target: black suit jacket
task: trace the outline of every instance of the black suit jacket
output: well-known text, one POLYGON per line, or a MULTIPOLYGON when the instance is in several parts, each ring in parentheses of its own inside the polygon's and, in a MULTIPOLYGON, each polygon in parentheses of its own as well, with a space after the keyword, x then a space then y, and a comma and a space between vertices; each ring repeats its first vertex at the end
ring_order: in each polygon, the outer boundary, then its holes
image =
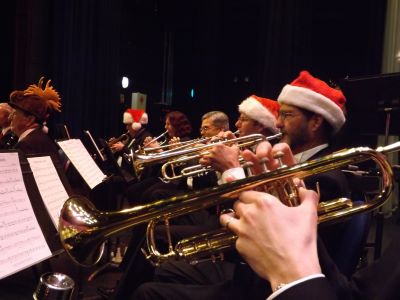
POLYGON ((18 137, 14 134, 13 134, 11 130, 8 130, 0 139, 0 149, 12 149, 17 142, 18 141, 18 137))
POLYGON ((280 300, 304 299, 311 300, 334 300, 338 299, 332 288, 330 284, 326 278, 314 278, 316 279, 309 280, 294 286, 284 291, 273 299, 280 300))
MULTIPOLYGON (((350 198, 350 188, 345 174, 339 169, 329 171, 308 177, 304 180, 307 188, 317 191, 317 185, 319 186, 320 196, 320 201, 322 202, 331 200, 342 197, 350 198)), ((318 231, 328 250, 331 256, 335 257, 335 253, 339 253, 343 246, 343 234, 349 226, 348 220, 330 225, 322 224, 318 227, 318 231)), ((332 153, 334 151, 330 146, 313 155, 309 160, 319 158, 332 153)), ((344 271, 344 266, 340 266, 344 271)))
POLYGON ((58 148, 56 144, 47 134, 43 132, 41 128, 37 128, 31 132, 23 139, 17 143, 14 147, 14 149, 19 149, 26 154, 33 154, 54 153, 55 157, 59 158, 58 148))
MULTIPOLYGON (((310 189, 317 190, 317 181, 319 186, 320 192, 320 201, 326 201, 334 199, 340 197, 350 197, 350 190, 347 179, 343 172, 339 169, 335 169, 327 172, 318 174, 308 177, 304 180, 307 188, 310 189)), ((332 147, 328 147, 318 152, 308 160, 319 158, 332 153, 333 151, 332 147)))
POLYGON ((393 239, 384 252, 381 258, 370 265, 358 271, 352 276, 350 280, 341 274, 324 247, 323 243, 318 242, 318 252, 321 269, 327 278, 317 278, 301 283, 290 288, 274 298, 278 300, 305 299, 329 299, 352 300, 391 300, 400 299, 400 261, 399 257, 400 249, 400 230, 396 230, 393 239))

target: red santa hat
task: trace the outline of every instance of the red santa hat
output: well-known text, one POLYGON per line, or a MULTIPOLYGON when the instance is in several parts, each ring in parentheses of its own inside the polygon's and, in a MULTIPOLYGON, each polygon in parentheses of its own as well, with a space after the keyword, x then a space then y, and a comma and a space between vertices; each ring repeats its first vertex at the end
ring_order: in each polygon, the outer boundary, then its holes
POLYGON ((276 125, 276 121, 278 116, 279 110, 279 104, 277 101, 265 98, 259 97, 255 95, 251 95, 251 96, 244 100, 239 106, 239 112, 244 114, 253 120, 254 120, 261 124, 265 127, 269 129, 273 132, 278 132, 276 125))
POLYGON ((343 110, 346 99, 342 92, 340 90, 330 87, 328 84, 321 80, 312 76, 308 71, 301 71, 299 77, 297 78, 290 84, 285 85, 278 98, 278 102, 281 104, 286 104, 295 106, 313 112, 322 116, 333 128, 336 133, 342 127, 346 120, 343 110))
POLYGON ((145 110, 135 109, 128 109, 124 112, 123 117, 123 123, 126 124, 131 124, 132 128, 137 131, 138 130, 142 127, 142 124, 147 124, 148 122, 148 115, 143 111, 145 110))

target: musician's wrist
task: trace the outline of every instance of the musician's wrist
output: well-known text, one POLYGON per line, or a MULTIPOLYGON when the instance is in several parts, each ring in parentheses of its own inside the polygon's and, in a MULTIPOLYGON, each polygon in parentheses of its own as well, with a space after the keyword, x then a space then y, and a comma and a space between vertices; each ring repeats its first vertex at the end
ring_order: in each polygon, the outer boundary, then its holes
POLYGON ((321 274, 321 269, 318 261, 315 262, 305 260, 294 265, 290 265, 285 264, 285 268, 281 270, 277 270, 273 275, 268 277, 271 285, 271 289, 274 291, 278 290, 286 285, 287 285, 307 277, 312 276, 316 274, 321 274))

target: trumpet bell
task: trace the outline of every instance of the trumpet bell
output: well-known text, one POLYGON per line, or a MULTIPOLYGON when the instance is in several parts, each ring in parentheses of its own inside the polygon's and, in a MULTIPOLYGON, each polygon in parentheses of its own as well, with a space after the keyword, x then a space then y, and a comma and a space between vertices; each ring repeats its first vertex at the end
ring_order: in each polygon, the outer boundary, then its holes
POLYGON ((86 266, 91 266, 99 262, 104 252, 104 243, 103 234, 100 230, 104 224, 104 220, 107 219, 107 213, 103 213, 97 210, 93 204, 87 198, 79 196, 75 196, 70 198, 65 202, 59 218, 59 231, 60 239, 65 250, 76 263, 86 266), (77 243, 79 243, 80 247, 76 247, 77 243))

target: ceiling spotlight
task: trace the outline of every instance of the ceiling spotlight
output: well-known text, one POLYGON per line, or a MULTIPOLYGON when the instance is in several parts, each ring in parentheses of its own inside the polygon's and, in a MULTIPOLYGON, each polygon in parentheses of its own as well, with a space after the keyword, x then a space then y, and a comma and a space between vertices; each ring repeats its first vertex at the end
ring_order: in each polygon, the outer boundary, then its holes
POLYGON ((129 85, 129 78, 124 76, 123 78, 122 76, 122 82, 121 80, 122 88, 125 88, 123 89, 127 88, 129 85))

